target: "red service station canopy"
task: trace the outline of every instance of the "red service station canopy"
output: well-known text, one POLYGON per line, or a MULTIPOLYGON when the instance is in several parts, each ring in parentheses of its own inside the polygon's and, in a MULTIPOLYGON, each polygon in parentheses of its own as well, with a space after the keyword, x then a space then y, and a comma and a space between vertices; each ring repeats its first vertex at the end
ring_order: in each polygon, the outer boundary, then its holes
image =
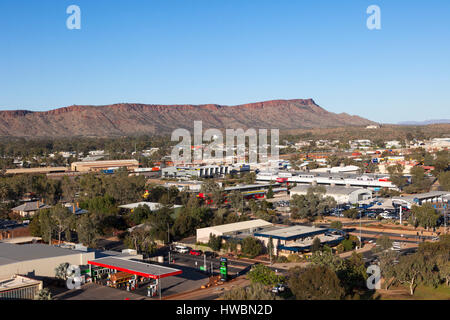
POLYGON ((106 258, 101 258, 90 261, 88 261, 88 264, 121 271, 149 278, 155 279, 159 279, 171 276, 182 274, 182 271, 178 269, 152 264, 142 262, 138 261, 121 258, 113 257, 104 257, 106 258))

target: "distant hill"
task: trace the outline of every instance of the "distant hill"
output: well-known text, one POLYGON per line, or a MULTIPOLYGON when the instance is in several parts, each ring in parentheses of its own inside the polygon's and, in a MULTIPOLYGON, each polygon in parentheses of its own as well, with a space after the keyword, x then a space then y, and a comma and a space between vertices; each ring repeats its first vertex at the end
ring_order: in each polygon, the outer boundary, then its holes
POLYGON ((327 111, 318 105, 311 99, 297 99, 293 100, 277 100, 232 106, 223 106, 214 104, 202 105, 160 105, 130 104, 126 103, 100 106, 84 106, 76 105, 43 112, 36 112, 20 110, 14 111, 0 111, 0 136, 29 137, 49 137, 92 136, 101 137, 146 134, 170 134, 175 128, 185 128, 191 131, 195 120, 203 120, 203 129, 212 128, 253 128, 257 129, 261 128, 286 130, 291 129, 326 128, 350 126, 363 126, 375 123, 361 117, 341 113, 337 114, 327 111))
POLYGON ((420 126, 421 125, 440 124, 448 124, 450 123, 450 119, 438 119, 434 120, 418 121, 409 121, 399 122, 398 125, 416 125, 420 126))

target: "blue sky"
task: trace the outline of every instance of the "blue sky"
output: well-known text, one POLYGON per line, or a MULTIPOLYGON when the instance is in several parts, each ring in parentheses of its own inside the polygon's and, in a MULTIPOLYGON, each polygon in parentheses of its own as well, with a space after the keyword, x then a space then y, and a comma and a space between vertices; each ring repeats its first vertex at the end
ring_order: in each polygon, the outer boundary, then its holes
POLYGON ((0 0, 0 110, 25 109, 40 111, 76 104, 98 105, 125 102, 157 104, 196 104, 213 103, 231 105, 275 99, 311 98, 328 111, 355 114, 380 122, 395 123, 400 121, 450 118, 450 0, 413 1, 397 0, 382 1, 378 0, 307 1, 293 0, 126 0, 0 0), (366 26, 366 8, 373 3, 381 8, 381 30, 368 30, 366 26), (66 29, 66 8, 73 3, 81 8, 81 30, 66 29))

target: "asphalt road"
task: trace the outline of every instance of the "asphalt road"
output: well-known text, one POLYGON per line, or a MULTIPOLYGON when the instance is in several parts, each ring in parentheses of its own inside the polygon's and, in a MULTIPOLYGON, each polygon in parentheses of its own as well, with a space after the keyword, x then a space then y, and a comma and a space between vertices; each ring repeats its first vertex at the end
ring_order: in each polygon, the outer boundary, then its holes
MULTIPOLYGON (((175 265, 182 265, 187 266, 198 269, 205 264, 205 260, 204 256, 194 256, 189 254, 185 254, 173 252, 170 252, 171 260, 175 259, 175 265)), ((242 274, 248 271, 253 264, 248 262, 244 262, 231 260, 228 260, 228 270, 230 275, 234 275, 238 273, 242 274)), ((212 262, 214 274, 218 274, 220 266, 220 258, 216 258, 206 257, 206 266, 208 271, 210 271, 212 262)), ((165 257, 166 262, 168 259, 168 254, 165 257)))

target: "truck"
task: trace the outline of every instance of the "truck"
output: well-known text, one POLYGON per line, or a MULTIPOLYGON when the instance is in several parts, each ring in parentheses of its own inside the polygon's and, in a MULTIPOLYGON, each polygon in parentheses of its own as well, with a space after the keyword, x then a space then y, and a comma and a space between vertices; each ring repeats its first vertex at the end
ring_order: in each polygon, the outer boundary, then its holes
POLYGON ((125 272, 115 272, 117 273, 110 274, 109 279, 110 282, 109 283, 110 286, 116 288, 120 287, 122 284, 126 285, 133 277, 133 275, 125 272))

